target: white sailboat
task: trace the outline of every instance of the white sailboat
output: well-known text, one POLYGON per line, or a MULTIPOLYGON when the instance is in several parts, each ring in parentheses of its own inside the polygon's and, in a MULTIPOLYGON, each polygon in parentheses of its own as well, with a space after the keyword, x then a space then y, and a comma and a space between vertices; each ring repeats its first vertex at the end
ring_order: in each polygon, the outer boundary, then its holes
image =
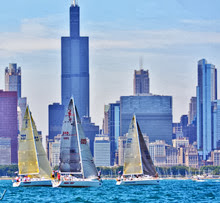
POLYGON ((124 153, 124 164, 123 175, 119 178, 117 180, 116 185, 148 185, 159 184, 159 180, 158 175, 156 171, 149 153, 139 126, 136 120, 136 116, 134 115, 130 124, 124 153))
POLYGON ((62 132, 60 148, 60 164, 59 169, 60 167, 61 175, 60 180, 53 180, 53 187, 99 187, 102 185, 102 181, 99 179, 97 170, 92 157, 91 152, 87 143, 87 141, 82 128, 81 123, 73 98, 71 98, 65 115, 62 128, 62 132))
POLYGON ((28 105, 23 119, 21 132, 18 138, 19 147, 18 152, 18 166, 19 170, 18 175, 19 175, 13 183, 13 187, 17 187, 24 186, 22 187, 31 186, 52 186, 51 177, 51 169, 48 162, 46 154, 41 141, 39 137, 35 123, 33 119, 28 105))

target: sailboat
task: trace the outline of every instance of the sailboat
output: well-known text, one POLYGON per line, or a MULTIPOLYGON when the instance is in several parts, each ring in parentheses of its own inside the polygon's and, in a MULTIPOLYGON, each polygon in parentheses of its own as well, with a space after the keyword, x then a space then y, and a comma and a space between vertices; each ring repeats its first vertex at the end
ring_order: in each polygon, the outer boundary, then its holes
POLYGON ((18 173, 19 177, 17 177, 15 182, 13 182, 13 187, 25 186, 52 186, 51 177, 50 177, 52 172, 44 149, 41 141, 38 134, 36 126, 30 111, 29 106, 27 106, 25 114, 23 119, 21 132, 18 138, 19 149, 18 150, 18 165, 19 171, 18 173))
POLYGON ((94 163, 92 155, 81 125, 81 123, 73 98, 71 98, 64 118, 62 129, 62 133, 60 147, 60 163, 59 167, 60 171, 60 175, 59 180, 53 180, 53 187, 99 187, 103 184, 98 175, 97 169, 94 163))
POLYGON ((124 156, 124 162, 123 175, 117 179, 116 185, 146 185, 159 184, 159 178, 153 163, 146 145, 142 134, 138 123, 136 120, 136 116, 134 115, 130 124, 125 147, 124 156))

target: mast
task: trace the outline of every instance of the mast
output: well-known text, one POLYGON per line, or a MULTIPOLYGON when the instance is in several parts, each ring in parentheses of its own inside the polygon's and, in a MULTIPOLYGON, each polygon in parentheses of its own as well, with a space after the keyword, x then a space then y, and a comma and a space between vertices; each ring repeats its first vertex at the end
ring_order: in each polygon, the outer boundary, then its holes
POLYGON ((141 165, 142 175, 144 173, 143 170, 142 156, 140 145, 140 140, 139 136, 140 138, 137 125, 136 116, 134 115, 136 127, 138 138, 138 143, 140 155, 140 161, 141 165))
POLYGON ((31 119, 30 110, 28 105, 28 112, 30 120, 32 132, 33 140, 34 138, 34 143, 36 154, 37 159, 38 171, 38 175, 40 171, 39 166, 38 154, 36 146, 34 133, 32 124, 31 119))
POLYGON ((78 144, 80 157, 80 162, 82 171, 83 179, 84 177, 84 173, 82 161, 81 147, 79 137, 78 122, 76 113, 76 109, 75 105, 74 100, 75 99, 71 98, 73 102, 74 115, 76 123, 76 127, 77 137, 78 144))

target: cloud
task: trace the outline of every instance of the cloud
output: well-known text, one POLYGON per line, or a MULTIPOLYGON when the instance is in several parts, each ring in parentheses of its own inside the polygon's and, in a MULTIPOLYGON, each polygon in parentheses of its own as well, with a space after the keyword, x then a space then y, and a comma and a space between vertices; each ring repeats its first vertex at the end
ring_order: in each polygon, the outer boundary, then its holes
MULTIPOLYGON (((90 48, 95 51, 111 51, 109 50, 128 52, 153 52, 155 53, 165 51, 172 48, 180 49, 182 47, 202 45, 220 45, 220 32, 210 32, 188 31, 179 29, 161 30, 131 30, 109 29, 112 23, 107 22, 107 24, 97 25, 94 27, 89 26, 91 30, 85 30, 83 31, 90 34, 90 48), (107 32, 104 31, 106 27, 107 32)), ((12 54, 26 52, 52 50, 60 50, 60 36, 64 36, 68 31, 68 27, 62 27, 62 22, 65 16, 59 15, 55 16, 51 16, 44 18, 24 19, 21 23, 20 30, 16 32, 0 32, 0 56, 3 56, 7 51, 7 56, 10 52, 12 54)), ((209 21, 193 20, 183 19, 183 23, 215 23, 217 22, 209 21)))
POLYGON ((216 26, 220 24, 220 20, 209 20, 193 19, 184 19, 180 20, 180 22, 185 24, 196 25, 202 26, 213 25, 211 26, 215 25, 216 26))
POLYGON ((0 32, 0 56, 9 55, 14 55, 20 53, 35 51, 54 50, 60 50, 60 38, 61 34, 64 30, 59 27, 54 25, 54 20, 55 22, 58 17, 54 16, 56 17, 39 18, 31 19, 24 19, 21 23, 20 30, 16 32, 0 32))
POLYGON ((165 30, 153 31, 142 30, 138 31, 113 31, 112 33, 104 34, 98 38, 93 34, 94 39, 91 43, 92 48, 97 49, 103 50, 110 49, 127 49, 131 50, 144 49, 155 49, 156 52, 160 49, 169 49, 172 45, 172 47, 202 45, 215 45, 220 44, 220 33, 214 32, 196 32, 180 30, 165 30))

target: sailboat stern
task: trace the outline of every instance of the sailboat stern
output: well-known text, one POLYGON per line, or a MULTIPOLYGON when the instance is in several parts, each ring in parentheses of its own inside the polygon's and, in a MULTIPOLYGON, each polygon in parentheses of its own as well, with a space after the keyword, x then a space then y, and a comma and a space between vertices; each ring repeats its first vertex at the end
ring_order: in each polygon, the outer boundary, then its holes
POLYGON ((54 180, 52 183, 54 188, 55 187, 101 187, 102 185, 102 181, 100 181, 96 179, 75 179, 69 180, 67 179, 65 180, 66 179, 59 181, 54 180))

